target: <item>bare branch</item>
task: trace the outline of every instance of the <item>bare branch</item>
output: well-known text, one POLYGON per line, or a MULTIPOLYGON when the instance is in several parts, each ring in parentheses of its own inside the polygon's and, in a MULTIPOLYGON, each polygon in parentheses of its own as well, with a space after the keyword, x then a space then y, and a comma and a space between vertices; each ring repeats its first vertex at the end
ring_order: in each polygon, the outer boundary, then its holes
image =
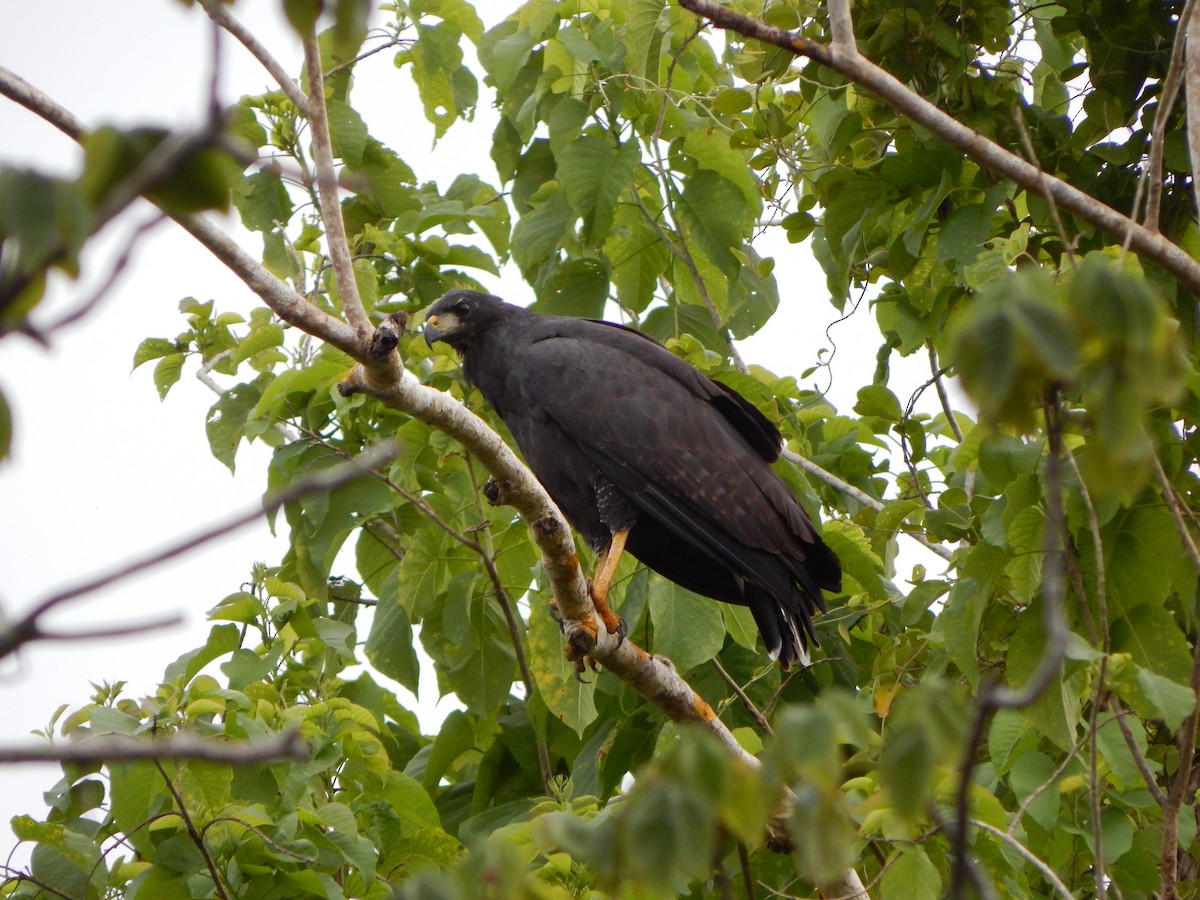
POLYGON ((373 329, 362 304, 354 275, 349 245, 342 214, 336 170, 334 164, 320 52, 315 34, 309 34, 304 39, 305 65, 308 82, 309 98, 307 112, 311 127, 315 168, 322 220, 325 227, 328 250, 332 261, 338 296, 346 319, 361 341, 367 339, 373 329))
POLYGON ((850 0, 828 0, 827 4, 829 17, 831 40, 831 50, 834 56, 839 59, 847 59, 859 55, 854 35, 850 6, 850 0))
POLYGON ((1010 180, 1028 191, 1055 203, 1118 240, 1128 240, 1131 249, 1162 267, 1193 293, 1200 293, 1200 263, 1190 257, 1182 248, 1080 190, 1045 172, 950 116, 860 54, 844 57, 834 54, 828 46, 727 9, 715 0, 678 0, 681 7, 705 17, 719 27, 726 28, 822 63, 873 93, 920 126, 928 130, 984 168, 1010 180))
MULTIPOLYGON (((1179 93, 1185 62, 1185 42, 1195 7, 1195 0, 1188 0, 1180 14, 1167 73, 1163 80, 1152 131, 1148 163, 1142 174, 1142 181, 1146 188, 1146 212, 1142 222, 1146 228, 1154 232, 1159 232, 1159 217, 1162 195, 1162 172, 1167 132, 1167 122, 1179 93)), ((1137 215, 1136 206, 1132 215, 1137 215)))
POLYGON ((8 69, 0 66, 0 94, 9 98, 49 123, 77 142, 82 140, 89 129, 83 121, 59 105, 45 94, 8 69))
POLYGON ((294 79, 289 74, 286 69, 254 35, 228 11, 227 5, 219 0, 202 0, 202 6, 211 19, 236 39, 261 63, 295 107, 304 114, 308 111, 308 99, 294 79))
POLYGON ((177 733, 169 737, 156 739, 116 734, 98 735, 64 745, 44 744, 21 747, 0 748, 0 764, 24 763, 109 763, 153 759, 187 759, 236 764, 304 760, 309 757, 308 751, 298 731, 288 731, 271 737, 244 743, 205 739, 189 733, 177 733))
MULTIPOLYGON (((1185 83, 1186 87, 1187 125, 1188 146, 1192 173, 1200 172, 1200 65, 1195 64, 1200 56, 1200 16, 1193 15, 1188 18, 1186 29, 1185 83)), ((1200 213, 1200 181, 1193 177, 1192 183, 1197 213, 1200 213)))
MULTIPOLYGON (((878 511, 883 511, 885 504, 811 461, 785 447, 781 452, 781 457, 805 472, 864 505, 878 511)), ((953 551, 946 547, 928 540, 924 535, 914 532, 903 532, 928 550, 948 561, 953 560, 953 551)))

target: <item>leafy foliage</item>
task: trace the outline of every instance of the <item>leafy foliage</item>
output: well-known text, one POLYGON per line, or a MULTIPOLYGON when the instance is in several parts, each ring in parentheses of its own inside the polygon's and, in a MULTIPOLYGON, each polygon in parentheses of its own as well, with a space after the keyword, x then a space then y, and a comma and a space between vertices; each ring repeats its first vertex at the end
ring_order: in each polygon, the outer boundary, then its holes
MULTIPOLYGON (((284 3, 299 32, 322 22, 332 142, 349 190, 343 205, 358 287, 371 317, 417 312, 440 294, 516 264, 544 313, 620 316, 742 392, 781 425, 788 446, 835 477, 826 483, 783 469, 801 497, 828 510, 824 536, 845 563, 845 589, 817 624, 824 655, 798 676, 768 664, 746 612, 699 600, 626 561, 612 595, 633 636, 674 663, 764 765, 751 772, 609 675, 576 681, 545 610, 544 577, 523 523, 484 501, 482 469, 438 430, 336 387, 352 361, 285 328, 268 309, 223 310, 229 301, 183 300, 181 334, 144 340, 134 354, 164 398, 186 366, 200 364, 228 383, 206 420, 213 456, 232 469, 243 440, 273 445, 270 485, 280 488, 393 435, 401 450, 385 471, 287 504, 288 555, 213 608, 209 641, 172 664, 154 695, 135 700, 110 687, 56 723, 64 735, 189 731, 224 741, 298 728, 313 748, 310 762, 239 767, 196 762, 65 768, 45 821, 14 819, 16 837, 36 845, 29 874, 6 882, 5 895, 132 896, 428 896, 748 895, 754 880, 791 895, 856 868, 878 897, 935 898, 951 889, 956 851, 969 854, 976 879, 1009 896, 1155 894, 1166 876, 1196 890, 1197 551, 1194 544, 1200 402, 1193 298, 1161 271, 1126 254, 1115 240, 966 160, 839 75, 733 33, 714 39, 667 0, 528 1, 489 30, 469 3, 389 2, 384 27, 440 138, 484 100, 499 109, 491 152, 499 182, 464 173, 445 187, 423 182, 353 108, 354 61, 365 37, 363 5, 341 0, 327 23, 317 3, 284 3), (790 378, 735 364, 732 341, 754 334, 796 290, 780 290, 758 235, 778 228, 792 242, 811 241, 834 309, 865 291, 881 335, 874 374, 846 413, 790 378), (935 369, 918 393, 956 375, 980 414, 903 400, 891 363, 920 352, 935 369), (389 685, 419 686, 418 651, 432 660, 439 691, 462 702, 434 735, 423 735, 389 685), (771 853, 763 837, 784 785, 795 796, 785 820, 795 853, 771 853), (978 714, 997 680, 1015 689, 1046 676, 1034 702, 978 714), (898 571, 898 553, 911 534, 945 550, 945 562, 898 571), (1063 661, 1047 675, 1046 606, 1062 595, 1063 661), (960 808, 976 823, 957 847, 952 825, 960 808)), ((913 0, 903 5, 865 0, 853 6, 861 52, 959 120, 1117 209, 1131 209, 1152 138, 1165 148, 1159 227, 1183 248, 1198 247, 1181 105, 1152 133, 1181 4, 913 0)), ((214 149, 187 159, 155 190, 172 210, 231 204, 262 241, 262 264, 334 316, 341 314, 312 183, 283 175, 308 168, 303 118, 281 92, 243 99, 229 115, 231 134, 282 163, 239 171, 214 149)), ((72 269, 99 205, 133 177, 161 134, 102 132, 89 138, 85 174, 76 182, 0 172, 0 240, 17 247, 0 270, 0 327, 13 328, 36 305, 47 268, 72 269)), ((502 431, 445 353, 411 340, 400 348, 414 376, 463 399, 502 431)), ((778 2, 762 13, 769 22, 827 41, 825 14, 807 2, 778 2)), ((10 429, 0 400, 0 451, 10 429)))

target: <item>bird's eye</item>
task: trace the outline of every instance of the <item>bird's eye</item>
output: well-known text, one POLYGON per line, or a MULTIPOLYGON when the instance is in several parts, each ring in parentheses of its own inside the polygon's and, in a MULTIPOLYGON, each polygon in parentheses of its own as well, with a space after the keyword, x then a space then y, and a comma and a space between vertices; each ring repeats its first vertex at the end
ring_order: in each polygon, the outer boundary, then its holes
POLYGON ((465 301, 458 303, 455 308, 456 314, 463 318, 470 313, 470 304, 465 301))

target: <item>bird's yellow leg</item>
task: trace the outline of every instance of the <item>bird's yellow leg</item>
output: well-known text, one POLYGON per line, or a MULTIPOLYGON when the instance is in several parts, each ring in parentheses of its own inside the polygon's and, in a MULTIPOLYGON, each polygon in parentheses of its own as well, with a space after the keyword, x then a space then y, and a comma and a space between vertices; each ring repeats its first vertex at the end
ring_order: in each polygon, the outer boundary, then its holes
POLYGON ((597 568, 596 575, 591 586, 591 597, 597 612, 610 634, 618 634, 623 638, 625 630, 625 625, 612 609, 608 602, 607 598, 611 583, 624 550, 629 530, 613 532, 610 543, 602 555, 597 568))

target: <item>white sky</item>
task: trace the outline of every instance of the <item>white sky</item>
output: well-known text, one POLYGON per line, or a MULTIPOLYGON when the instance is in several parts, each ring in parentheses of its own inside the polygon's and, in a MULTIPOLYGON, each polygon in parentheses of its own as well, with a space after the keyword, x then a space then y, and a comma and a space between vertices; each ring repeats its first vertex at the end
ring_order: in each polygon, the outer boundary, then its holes
MULTIPOLYGON (((12 619, 50 593, 100 573, 251 506, 262 495, 268 453, 262 446, 240 449, 236 479, 209 454, 203 417, 216 397, 193 378, 194 364, 161 405, 151 382, 152 363, 130 375, 133 352, 144 336, 172 337, 184 327, 176 305, 185 296, 217 299, 219 308, 245 313, 256 299, 187 235, 164 222, 141 244, 124 277, 95 314, 54 336, 49 352, 18 335, 0 341, 0 385, 14 410, 16 440, 12 460, 0 466, 0 612, 12 619)), ((10 4, 0 17, 0 64, 22 76, 89 123, 186 125, 200 121, 207 89, 209 33, 200 9, 165 0, 58 0, 51 13, 41 4, 10 4)), ((68 606, 50 624, 65 631, 133 623, 171 611, 186 615, 186 627, 118 641, 33 646, 0 671, 1 745, 23 742, 62 703, 81 706, 92 692, 88 682, 126 680, 130 697, 152 692, 170 660, 201 643, 208 628, 203 613, 246 580, 253 561, 277 562, 285 547, 262 523, 169 565, 68 606)), ((388 51, 361 66, 353 100, 376 136, 398 151, 422 179, 446 184, 463 170, 497 181, 488 153, 492 117, 486 87, 475 126, 456 125, 432 154, 432 128, 424 121, 408 76, 395 69, 388 51)), ((746 361, 797 376, 816 361, 827 325, 839 317, 826 301, 824 278, 806 250, 780 242, 761 251, 775 254, 783 308, 762 335, 741 345, 746 361)), ((0 98, 0 165, 25 165, 62 174, 75 171, 79 153, 68 139, 12 103, 0 98)), ((869 382, 879 338, 865 304, 852 321, 834 327, 839 347, 831 400, 848 411, 858 386, 869 382)), ((0 855, 8 848, 7 821, 17 813, 43 814, 41 793, 59 778, 58 766, 0 767, 0 855)), ((234 10, 295 73, 300 52, 275 14, 278 2, 237 3, 234 10)), ((106 234, 86 259, 83 284, 56 283, 47 308, 64 311, 89 295, 88 278, 102 277, 126 240, 106 234)), ((271 87, 267 77, 240 47, 227 40, 222 85, 224 102, 271 87)), ((513 271, 487 285, 516 303, 532 298, 513 271)), ((431 676, 420 705, 427 729, 440 717, 431 676)), ((901 401, 928 374, 917 363, 909 380, 893 382, 901 401)), ((143 206, 112 230, 125 233, 151 215, 143 206)), ((479 3, 494 18, 501 4, 479 3)))

